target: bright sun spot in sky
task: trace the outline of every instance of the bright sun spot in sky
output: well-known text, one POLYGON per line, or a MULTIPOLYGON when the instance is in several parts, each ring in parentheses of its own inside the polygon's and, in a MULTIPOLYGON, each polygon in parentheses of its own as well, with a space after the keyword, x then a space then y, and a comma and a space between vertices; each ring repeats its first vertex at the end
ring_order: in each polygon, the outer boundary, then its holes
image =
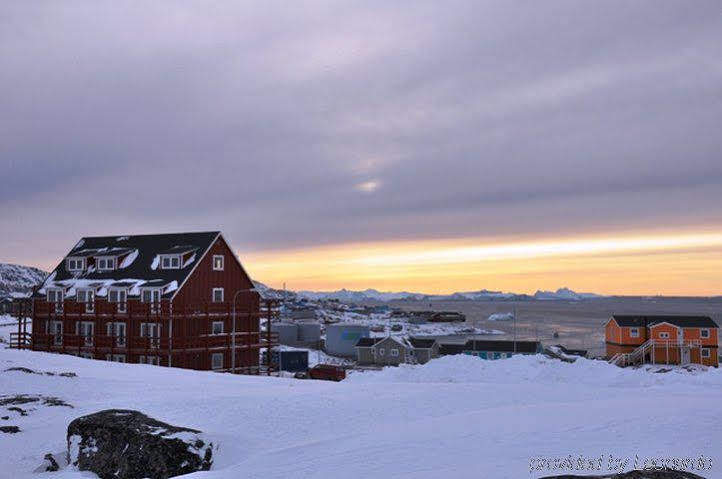
POLYGON ((355 187, 356 190, 366 193, 371 193, 377 190, 381 183, 377 180, 372 180, 357 184, 355 187))

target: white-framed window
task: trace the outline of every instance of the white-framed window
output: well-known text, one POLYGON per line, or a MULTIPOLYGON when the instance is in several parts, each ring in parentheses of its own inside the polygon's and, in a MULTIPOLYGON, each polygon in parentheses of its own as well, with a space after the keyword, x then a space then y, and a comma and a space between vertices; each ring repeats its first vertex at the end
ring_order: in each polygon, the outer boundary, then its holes
POLYGON ((47 291, 47 303, 54 303, 55 312, 60 313, 63 311, 64 290, 60 288, 49 288, 47 291))
POLYGON ((394 357, 397 357, 399 354, 399 350, 397 349, 391 349, 390 351, 390 355, 394 357))
POLYGON ((53 345, 62 345, 63 341, 63 322, 55 320, 48 322, 48 329, 47 333, 53 337, 53 345))
POLYGON ((217 303, 222 303, 224 300, 224 288, 213 288, 212 293, 212 302, 217 303))
POLYGON ((638 338, 639 336, 639 328, 630 328, 630 337, 634 338, 638 338))
POLYGON ((179 255, 162 255, 161 258, 161 269, 180 269, 180 265, 181 263, 179 255))
POLYGON ((127 330, 126 323, 122 322, 111 322, 107 324, 107 329, 106 331, 108 336, 114 339, 114 343, 115 347, 125 347, 126 343, 126 334, 127 330))
POLYGON ((669 339, 670 336, 668 332, 660 332, 660 338, 663 339, 669 339))
POLYGON ((92 321, 82 321, 76 323, 76 335, 82 337, 85 346, 93 346, 94 331, 94 327, 95 323, 92 321))
POLYGON ((68 258, 66 263, 66 267, 69 272, 74 272, 83 271, 85 268, 85 258, 68 258))
POLYGON ((160 323, 141 323, 141 327, 140 336, 143 338, 150 338, 149 343, 149 347, 157 348, 159 345, 161 331, 161 327, 160 323))
POLYGON ((110 271, 115 270, 116 266, 116 257, 98 257, 96 259, 97 271, 110 271))
POLYGON ((214 321, 212 324, 212 334, 215 335, 219 335, 224 333, 224 322, 222 321, 214 321))
POLYGON ((149 356, 141 355, 139 358, 139 363, 142 364, 146 364, 159 366, 160 364, 160 360, 158 356, 149 356))
POLYGON ((708 348, 702 348, 701 353, 702 358, 710 358, 710 349, 708 348))
POLYGON ((216 271, 223 271, 224 269, 224 256, 222 255, 213 255, 213 270, 216 271))
POLYGON ((86 313, 93 313, 95 304, 95 291, 92 289, 78 289, 76 294, 76 298, 77 302, 85 304, 85 309, 86 313))
POLYGON ((217 369, 223 369, 223 353, 213 353, 212 356, 212 369, 216 370, 217 369))
POLYGON ((151 312, 156 313, 160 311, 160 306, 161 290, 158 288, 141 288, 141 301, 144 303, 151 303, 151 312))
POLYGON ((106 354, 106 360, 109 361, 115 362, 124 363, 126 362, 126 358, 124 354, 106 354))
POLYGON ((379 348, 378 351, 379 356, 384 356, 385 354, 385 349, 383 348, 379 348))
POLYGON ((700 338, 709 338, 710 336, 710 330, 706 328, 704 329, 700 329, 700 338))
POLYGON ((113 303, 117 303, 117 312, 122 313, 127 312, 127 289, 123 288, 111 288, 108 292, 108 302, 113 303))

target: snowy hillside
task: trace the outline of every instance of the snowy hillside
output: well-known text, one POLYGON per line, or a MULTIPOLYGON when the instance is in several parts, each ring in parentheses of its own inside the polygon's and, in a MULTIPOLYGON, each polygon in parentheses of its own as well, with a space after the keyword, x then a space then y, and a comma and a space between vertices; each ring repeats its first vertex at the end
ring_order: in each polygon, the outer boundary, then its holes
MULTIPOLYGON (((201 429, 219 446, 211 472, 185 476, 203 478, 376 478, 537 478, 560 471, 529 471, 530 460, 537 457, 604 456, 603 472, 607 472, 607 458, 683 457, 722 457, 722 444, 717 437, 722 425, 718 406, 722 400, 722 371, 714 369, 658 373, 613 367, 603 362, 584 360, 569 364, 537 356, 488 361, 466 356, 451 356, 435 360, 424 366, 404 366, 376 372, 353 373, 343 383, 242 376, 87 360, 70 356, 0 349, 0 380, 2 395, 33 394, 56 397, 73 407, 31 406, 26 416, 1 408, 10 417, 1 424, 20 426, 18 434, 0 434, 0 476, 16 478, 85 478, 94 476, 67 468, 57 473, 33 474, 47 452, 60 453, 66 449, 66 427, 73 418, 107 408, 131 408, 172 424, 201 429), (12 367, 26 367, 55 376, 4 370, 12 367), (59 377, 59 372, 74 372, 78 377, 59 377)), ((704 477, 720 477, 717 469, 700 473, 704 477)))
POLYGON ((32 287, 42 282, 47 275, 47 273, 37 268, 12 264, 0 263, 0 298, 16 296, 25 296, 31 292, 32 287))

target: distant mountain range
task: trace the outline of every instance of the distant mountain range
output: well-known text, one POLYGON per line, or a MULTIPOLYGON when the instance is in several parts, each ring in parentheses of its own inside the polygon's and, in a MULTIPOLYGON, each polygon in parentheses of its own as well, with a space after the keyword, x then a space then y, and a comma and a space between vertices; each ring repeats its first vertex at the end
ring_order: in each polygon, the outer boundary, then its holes
POLYGON ((37 268, 19 265, 0 263, 0 298, 17 297, 26 296, 31 292, 32 287, 43 281, 47 275, 47 273, 37 268))
MULTIPOLYGON (((367 301, 376 301, 385 302, 397 300, 436 301, 470 300, 479 301, 539 300, 550 301, 558 300, 569 301, 579 301, 604 297, 591 293, 578 293, 566 288, 561 288, 555 291, 538 291, 533 295, 507 293, 496 291, 483 290, 468 292, 458 292, 446 295, 433 295, 410 292, 381 292, 375 289, 369 289, 358 291, 344 289, 327 292, 303 291, 296 292, 273 289, 260 282, 254 281, 255 288, 265 297, 279 299, 285 298, 287 299, 332 300, 347 303, 357 303, 367 301)), ((25 266, 0 263, 0 298, 29 295, 33 286, 37 285, 45 279, 47 273, 37 268, 25 266)))
POLYGON ((367 301, 378 301, 382 302, 395 301, 451 301, 455 300, 490 301, 508 301, 512 300, 521 301, 527 300, 532 301, 578 301, 601 298, 605 296, 591 293, 578 293, 566 288, 560 288, 555 291, 538 291, 533 295, 510 293, 495 291, 483 290, 471 292, 458 292, 446 295, 433 295, 409 292, 381 292, 375 289, 369 289, 358 291, 343 289, 329 292, 301 291, 296 292, 273 289, 260 282, 254 282, 257 289, 266 298, 280 299, 284 298, 293 300, 304 299, 316 301, 323 300, 333 300, 348 303, 357 303, 367 301))

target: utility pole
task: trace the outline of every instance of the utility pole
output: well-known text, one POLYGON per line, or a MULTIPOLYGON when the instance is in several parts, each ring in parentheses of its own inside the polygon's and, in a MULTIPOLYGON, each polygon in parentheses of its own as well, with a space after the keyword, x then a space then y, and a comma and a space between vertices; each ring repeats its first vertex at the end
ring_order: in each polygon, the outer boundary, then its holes
POLYGON ((517 315, 516 306, 515 304, 513 308, 514 324, 514 354, 516 354, 517 350, 517 315))

